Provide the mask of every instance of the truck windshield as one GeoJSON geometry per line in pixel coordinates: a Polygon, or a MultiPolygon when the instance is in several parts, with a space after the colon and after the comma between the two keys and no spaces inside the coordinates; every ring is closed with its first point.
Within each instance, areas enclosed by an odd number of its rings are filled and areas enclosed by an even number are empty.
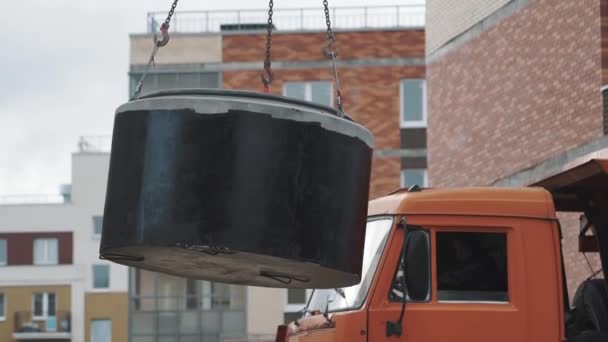
{"type": "Polygon", "coordinates": [[[337,289],[329,289],[315,290],[310,300],[309,311],[319,310],[325,313],[326,307],[331,311],[340,311],[359,308],[363,304],[377,268],[385,246],[393,222],[392,218],[383,217],[371,219],[367,223],[365,240],[361,282],[353,286],[337,289]]]}

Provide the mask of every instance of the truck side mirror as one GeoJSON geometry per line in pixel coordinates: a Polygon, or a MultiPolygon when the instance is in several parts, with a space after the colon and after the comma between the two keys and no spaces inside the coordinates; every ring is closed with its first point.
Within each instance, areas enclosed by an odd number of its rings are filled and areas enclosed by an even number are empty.
{"type": "Polygon", "coordinates": [[[428,233],[422,230],[412,230],[408,232],[407,243],[405,251],[406,265],[405,269],[407,282],[406,283],[408,297],[414,301],[424,301],[428,299],[430,284],[430,243],[428,233]]]}

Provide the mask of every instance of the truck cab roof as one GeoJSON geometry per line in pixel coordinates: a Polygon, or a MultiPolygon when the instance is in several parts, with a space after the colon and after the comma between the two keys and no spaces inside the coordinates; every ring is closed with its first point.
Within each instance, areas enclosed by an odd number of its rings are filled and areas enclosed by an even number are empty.
{"type": "Polygon", "coordinates": [[[381,198],[371,201],[368,208],[368,216],[410,214],[453,215],[497,216],[548,219],[556,219],[555,209],[551,193],[542,188],[516,188],[474,187],[470,188],[425,189],[413,191],[401,189],[381,198]]]}

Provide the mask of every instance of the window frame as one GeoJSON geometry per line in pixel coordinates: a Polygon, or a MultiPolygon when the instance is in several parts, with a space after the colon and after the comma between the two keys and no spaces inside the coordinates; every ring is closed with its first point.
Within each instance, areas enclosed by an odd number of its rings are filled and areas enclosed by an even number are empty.
{"type": "MultiPolygon", "coordinates": [[[[402,168],[400,172],[400,185],[402,188],[406,186],[405,179],[405,172],[408,171],[422,171],[423,173],[423,180],[424,184],[418,185],[422,187],[427,187],[429,186],[428,175],[428,169],[426,168],[402,168]]],[[[411,186],[414,184],[410,185],[411,186]]]]}
{"type": "Polygon", "coordinates": [[[282,95],[288,97],[286,94],[287,90],[287,86],[291,84],[301,84],[305,86],[304,92],[305,98],[303,101],[311,102],[317,104],[332,107],[335,101],[334,96],[334,85],[333,81],[327,80],[310,80],[308,81],[287,81],[283,83],[282,90],[282,95]],[[329,104],[320,104],[312,100],[312,83],[328,83],[330,87],[330,99],[329,104]]]}
{"type": "Polygon", "coordinates": [[[5,321],[6,319],[7,300],[7,297],[5,293],[4,292],[0,292],[0,296],[2,299],[2,305],[0,305],[0,322],[5,321]]]}
{"type": "Polygon", "coordinates": [[[32,294],[32,321],[40,321],[45,320],[50,317],[57,317],[57,294],[53,292],[36,292],[32,294]],[[42,296],[42,315],[36,315],[35,306],[35,298],[38,294],[42,296]],[[49,316],[49,300],[50,294],[54,295],[55,299],[54,303],[55,315],[53,316],[49,316]]]}
{"type": "MultiPolygon", "coordinates": [[[[9,265],[8,264],[8,240],[6,239],[0,239],[0,244],[4,243],[4,253],[3,258],[4,259],[0,258],[0,267],[9,265]]],[[[1,253],[0,255],[1,257],[1,253]]]]}
{"type": "Polygon", "coordinates": [[[399,96],[400,118],[400,128],[427,128],[427,90],[426,79],[422,78],[407,78],[405,79],[401,79],[399,83],[399,96]],[[411,121],[405,120],[405,108],[403,94],[404,83],[407,81],[411,81],[413,80],[418,80],[422,82],[422,119],[417,121],[411,121]]]}
{"type": "Polygon", "coordinates": [[[109,334],[111,339],[112,337],[112,321],[111,319],[107,319],[103,318],[105,319],[91,319],[90,322],[90,340],[91,342],[95,342],[94,335],[95,330],[94,329],[94,323],[97,322],[109,322],[109,334]]]}
{"type": "MultiPolygon", "coordinates": [[[[430,303],[433,298],[433,255],[433,248],[432,233],[430,229],[419,226],[406,224],[406,231],[415,230],[419,230],[424,231],[427,235],[428,240],[429,262],[429,291],[427,297],[424,301],[417,301],[411,300],[406,292],[406,303],[430,303]]],[[[391,282],[389,286],[388,297],[389,303],[402,303],[402,300],[396,300],[392,297],[393,283],[398,273],[401,266],[401,258],[403,255],[403,250],[405,246],[401,242],[401,247],[399,250],[400,254],[391,282]]]]}
{"type": "Polygon", "coordinates": [[[435,267],[434,273],[437,280],[435,283],[436,301],[439,304],[444,304],[448,305],[453,304],[471,304],[476,305],[480,304],[485,305],[513,305],[512,280],[511,267],[509,258],[510,248],[510,232],[506,229],[490,229],[492,228],[485,229],[484,228],[471,226],[473,227],[460,227],[457,229],[440,229],[434,230],[433,235],[435,247],[435,252],[433,256],[435,267]],[[438,262],[437,233],[460,233],[483,234],[503,234],[505,237],[505,241],[507,281],[507,301],[474,300],[451,300],[439,299],[438,262]]]}
{"type": "Polygon", "coordinates": [[[57,238],[37,238],[32,241],[33,247],[33,265],[41,266],[50,265],[59,265],[60,263],[59,256],[60,252],[59,239],[57,238]],[[45,258],[41,261],[37,261],[36,254],[36,241],[44,241],[44,251],[43,255],[45,258]],[[56,260],[49,261],[49,241],[55,241],[57,247],[56,250],[56,260]]]}
{"type": "Polygon", "coordinates": [[[111,268],[109,264],[92,264],[91,267],[91,288],[95,291],[106,291],[110,289],[111,285],[111,268]],[[103,268],[107,269],[107,287],[96,287],[95,284],[95,269],[98,268],[103,268]]]}

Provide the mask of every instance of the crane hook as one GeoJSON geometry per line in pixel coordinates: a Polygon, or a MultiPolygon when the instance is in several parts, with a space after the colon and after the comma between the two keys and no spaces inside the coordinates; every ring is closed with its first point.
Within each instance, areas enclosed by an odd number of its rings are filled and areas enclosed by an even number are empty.
{"type": "Polygon", "coordinates": [[[160,28],[160,31],[162,35],[162,39],[160,41],[157,34],[154,35],[154,43],[157,47],[161,47],[166,45],[169,42],[170,38],[168,31],[169,29],[169,24],[167,23],[163,23],[160,28]]]}

